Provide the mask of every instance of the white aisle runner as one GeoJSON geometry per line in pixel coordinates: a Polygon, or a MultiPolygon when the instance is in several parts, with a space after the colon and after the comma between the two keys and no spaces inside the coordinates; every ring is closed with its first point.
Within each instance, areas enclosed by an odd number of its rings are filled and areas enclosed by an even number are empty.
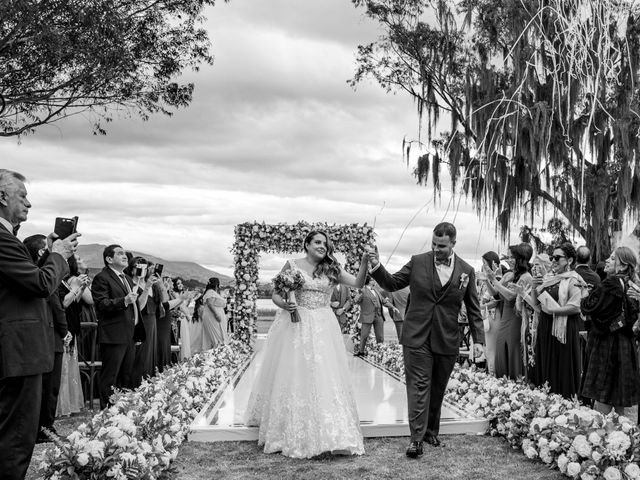
{"type": "MultiPolygon", "coordinates": [[[[408,436],[407,407],[405,385],[388,373],[360,358],[349,356],[348,364],[351,374],[362,431],[365,437],[408,436]]],[[[245,427],[242,422],[253,383],[262,360],[262,345],[265,339],[259,337],[256,346],[256,353],[243,371],[215,396],[210,401],[192,423],[188,440],[205,442],[220,441],[258,440],[258,429],[254,427],[245,427]]],[[[451,404],[443,405],[440,434],[444,434],[485,432],[488,423],[485,419],[473,418],[451,404]]]]}

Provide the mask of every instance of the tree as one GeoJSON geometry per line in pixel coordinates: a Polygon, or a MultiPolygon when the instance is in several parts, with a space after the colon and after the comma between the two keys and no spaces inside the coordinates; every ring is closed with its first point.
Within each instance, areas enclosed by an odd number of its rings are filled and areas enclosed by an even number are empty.
{"type": "Polygon", "coordinates": [[[202,13],[205,6],[214,4],[214,0],[58,0],[48,1],[26,0],[0,0],[0,136],[15,136],[32,132],[39,126],[79,113],[88,114],[93,123],[94,133],[105,134],[103,123],[111,121],[113,113],[135,114],[146,120],[150,115],[159,112],[170,116],[173,109],[186,106],[192,101],[193,83],[179,83],[176,79],[187,68],[197,70],[202,63],[211,64],[213,60],[209,52],[210,43],[206,31],[200,27],[204,20],[202,13]]]}
{"type": "MultiPolygon", "coordinates": [[[[639,6],[628,0],[351,0],[385,28],[378,41],[358,48],[358,66],[352,85],[371,75],[388,91],[405,91],[416,100],[421,132],[426,132],[426,141],[416,140],[431,150],[418,158],[414,173],[420,184],[427,184],[430,175],[435,194],[440,191],[440,164],[448,164],[453,190],[470,196],[478,215],[494,214],[502,239],[508,235],[512,218],[526,212],[534,224],[545,205],[553,206],[553,216],[561,215],[590,245],[596,261],[609,255],[612,233],[621,230],[626,215],[637,221],[640,196],[640,171],[638,165],[640,122],[638,99],[638,62],[640,50],[639,6]],[[448,131],[442,131],[440,117],[448,116],[448,131]]],[[[408,161],[413,141],[402,143],[408,161]]]]}

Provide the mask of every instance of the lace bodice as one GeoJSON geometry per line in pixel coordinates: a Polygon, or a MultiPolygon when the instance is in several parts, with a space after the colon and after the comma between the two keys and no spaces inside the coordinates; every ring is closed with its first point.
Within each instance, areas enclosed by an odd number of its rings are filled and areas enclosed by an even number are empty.
{"type": "Polygon", "coordinates": [[[329,278],[324,275],[314,278],[297,266],[294,261],[289,261],[291,267],[301,272],[304,277],[305,282],[302,288],[294,293],[299,307],[308,309],[329,308],[331,295],[333,286],[329,280],[329,278]]]}

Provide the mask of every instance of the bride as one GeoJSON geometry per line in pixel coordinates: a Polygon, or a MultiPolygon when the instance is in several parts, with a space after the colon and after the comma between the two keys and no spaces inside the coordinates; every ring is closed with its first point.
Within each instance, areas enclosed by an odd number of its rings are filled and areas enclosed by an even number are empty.
{"type": "Polygon", "coordinates": [[[245,422],[248,426],[259,426],[259,445],[264,444],[265,453],[281,452],[285,457],[310,458],[325,452],[360,455],[364,453],[363,441],[347,363],[346,351],[338,322],[330,306],[331,291],[338,282],[358,289],[364,285],[368,257],[363,256],[357,278],[343,270],[333,256],[333,245],[325,232],[312,231],[304,239],[305,258],[287,261],[282,271],[293,269],[301,272],[305,281],[301,289],[295,292],[296,302],[289,302],[274,292],[272,300],[280,308],[269,331],[265,346],[264,359],[256,378],[249,400],[245,422]],[[297,310],[301,319],[298,323],[292,323],[290,312],[297,310]]]}

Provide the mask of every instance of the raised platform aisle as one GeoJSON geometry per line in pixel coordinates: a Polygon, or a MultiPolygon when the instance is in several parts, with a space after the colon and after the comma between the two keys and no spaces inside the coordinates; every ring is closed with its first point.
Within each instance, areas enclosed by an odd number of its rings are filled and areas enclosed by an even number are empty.
{"type": "MultiPolygon", "coordinates": [[[[368,437],[409,436],[405,384],[387,372],[360,358],[349,356],[349,366],[354,383],[354,388],[363,436],[368,437]]],[[[215,394],[191,425],[190,441],[212,442],[217,441],[251,441],[258,439],[258,428],[244,426],[242,422],[253,382],[262,360],[262,346],[265,336],[259,336],[256,345],[256,352],[235,377],[215,394]]],[[[442,413],[440,434],[471,434],[484,432],[489,424],[486,419],[474,417],[452,404],[445,403],[442,413]]]]}

